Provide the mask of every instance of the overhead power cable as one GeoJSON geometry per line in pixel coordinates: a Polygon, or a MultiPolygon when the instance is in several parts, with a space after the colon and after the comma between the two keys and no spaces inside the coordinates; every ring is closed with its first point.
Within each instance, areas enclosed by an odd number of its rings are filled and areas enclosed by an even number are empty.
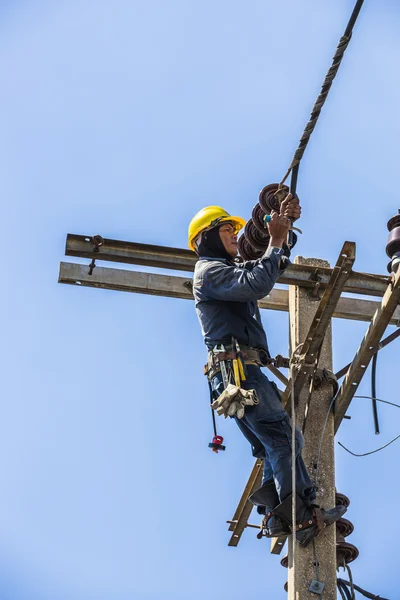
{"type": "MultiPolygon", "coordinates": [[[[388,600],[387,598],[383,598],[383,597],[379,595],[375,595],[365,590],[357,585],[353,583],[353,586],[355,590],[359,592],[367,598],[371,600],[388,600]]],[[[337,579],[338,584],[341,583],[344,587],[352,585],[350,583],[350,582],[340,578],[337,579]]]]}
{"type": "Polygon", "coordinates": [[[339,42],[330,67],[326,75],[319,95],[314,105],[308,122],[300,139],[299,145],[295,153],[288,169],[280,184],[282,186],[291,172],[290,192],[295,196],[297,185],[297,181],[300,162],[313,132],[331,87],[351,38],[353,29],[363,4],[364,0],[358,0],[355,6],[345,31],[339,42]]]}

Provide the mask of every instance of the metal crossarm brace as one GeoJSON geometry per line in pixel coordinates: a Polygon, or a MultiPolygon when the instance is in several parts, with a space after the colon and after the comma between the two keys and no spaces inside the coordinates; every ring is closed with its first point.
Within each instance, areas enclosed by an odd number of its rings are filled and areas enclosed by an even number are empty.
{"type": "MultiPolygon", "coordinates": [[[[96,266],[90,276],[88,265],[60,262],[59,283],[112,290],[184,299],[193,300],[192,285],[192,280],[188,277],[140,272],[96,266]]],[[[288,291],[279,289],[273,289],[270,294],[259,302],[260,308],[282,311],[288,311],[288,291]]],[[[349,307],[352,312],[352,318],[368,320],[368,316],[364,317],[357,309],[353,310],[349,307]]],[[[362,301],[370,304],[370,301],[362,301]]],[[[368,307],[370,313],[372,308],[368,307]]]]}
{"type": "Polygon", "coordinates": [[[187,271],[192,272],[198,259],[195,253],[191,250],[132,242],[128,242],[104,238],[101,246],[96,249],[92,236],[84,236],[72,234],[67,234],[65,254],[69,256],[82,257],[115,262],[132,264],[187,271]]]}
{"type": "Polygon", "coordinates": [[[259,488],[261,486],[263,461],[261,459],[257,459],[254,465],[248,481],[242,495],[229,527],[229,531],[233,531],[228,545],[236,547],[240,540],[242,534],[247,525],[248,519],[254,506],[248,499],[254,490],[259,488]]]}
{"type": "MultiPolygon", "coordinates": [[[[316,365],[316,356],[322,344],[325,335],[326,329],[331,319],[345,284],[350,275],[355,259],[355,244],[352,242],[345,242],[332,273],[309,330],[309,332],[301,348],[301,354],[298,362],[294,384],[294,391],[295,399],[297,399],[305,383],[308,376],[314,369],[316,365]]],[[[288,384],[282,398],[283,405],[287,408],[290,397],[292,388],[291,379],[288,384]]]]}
{"type": "MultiPolygon", "coordinates": [[[[60,262],[59,283],[104,289],[192,300],[192,278],[170,275],[131,271],[123,269],[96,266],[89,276],[89,265],[60,262]]],[[[379,304],[375,301],[352,298],[340,298],[332,317],[370,322],[379,304]]],[[[268,296],[259,301],[259,308],[288,312],[289,308],[288,290],[274,288],[268,296]]],[[[390,324],[397,325],[400,321],[400,306],[398,306],[391,319],[390,324]]],[[[288,382],[281,379],[285,386],[288,382]]]]}
{"type": "Polygon", "coordinates": [[[336,398],[335,405],[335,433],[336,433],[347,410],[372,357],[378,349],[379,343],[392,316],[400,299],[400,268],[399,268],[382,299],[381,305],[377,310],[353,360],[336,398]]]}
{"type": "MultiPolygon", "coordinates": [[[[193,272],[197,257],[195,253],[189,250],[132,242],[126,242],[104,238],[101,247],[94,245],[92,236],[84,236],[72,234],[67,234],[65,255],[71,256],[154,267],[193,272]]],[[[352,272],[343,290],[351,293],[375,296],[383,296],[389,282],[388,276],[352,272]]],[[[279,279],[279,283],[312,288],[315,284],[309,279],[316,268],[303,265],[290,265],[283,273],[279,279]]],[[[327,286],[333,270],[324,266],[318,269],[320,279],[320,289],[323,290],[327,286]]]]}

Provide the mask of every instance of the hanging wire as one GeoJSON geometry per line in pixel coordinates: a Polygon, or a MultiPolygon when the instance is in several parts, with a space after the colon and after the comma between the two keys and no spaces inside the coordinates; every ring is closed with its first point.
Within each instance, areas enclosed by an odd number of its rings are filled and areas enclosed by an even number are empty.
{"type": "Polygon", "coordinates": [[[317,458],[316,462],[315,479],[315,486],[318,487],[318,482],[319,468],[320,458],[322,447],[323,439],[327,425],[330,414],[336,398],[336,393],[332,398],[328,408],[327,414],[324,422],[319,441],[318,448],[317,458]]]}
{"type": "Polygon", "coordinates": [[[372,360],[371,371],[371,385],[372,407],[373,415],[375,431],[376,435],[380,433],[379,426],[377,406],[376,397],[376,370],[378,354],[378,350],[373,356],[372,360]]]}
{"type": "Polygon", "coordinates": [[[292,362],[290,375],[291,381],[291,419],[292,433],[291,437],[292,449],[292,550],[293,572],[293,576],[294,582],[296,575],[296,524],[297,520],[296,491],[296,425],[295,398],[294,394],[295,390],[294,386],[295,372],[295,366],[292,362]]]}
{"type": "Polygon", "coordinates": [[[313,542],[314,564],[316,581],[320,582],[319,575],[319,561],[317,552],[316,543],[315,539],[314,538],[313,542]]]}
{"type": "Polygon", "coordinates": [[[342,600],[352,600],[352,598],[350,592],[346,586],[341,579],[337,579],[337,586],[339,591],[341,595],[342,600]]]}
{"type": "MultiPolygon", "coordinates": [[[[379,343],[377,351],[381,350],[382,349],[400,336],[400,328],[385,338],[379,343]]],[[[336,378],[339,379],[344,376],[347,372],[351,365],[349,362],[346,366],[341,369],[336,374],[336,378]]]]}
{"type": "Polygon", "coordinates": [[[384,403],[395,407],[400,408],[400,405],[395,403],[384,400],[376,397],[361,395],[355,395],[354,398],[361,398],[374,400],[378,402],[384,403]]]}
{"type": "Polygon", "coordinates": [[[351,600],[355,600],[355,591],[353,582],[352,573],[350,568],[348,564],[346,562],[345,566],[345,570],[346,569],[349,577],[351,596],[351,600]]]}
{"type": "Polygon", "coordinates": [[[322,350],[323,342],[322,342],[316,355],[313,372],[310,378],[308,396],[304,413],[304,418],[302,427],[302,431],[303,435],[305,434],[306,426],[309,412],[311,404],[312,396],[314,389],[315,375],[317,370],[320,357],[322,350]]]}
{"type": "Polygon", "coordinates": [[[358,454],[353,452],[346,447],[340,442],[337,443],[345,450],[353,456],[358,457],[362,457],[371,455],[380,451],[386,448],[400,438],[400,434],[394,438],[386,444],[372,451],[364,453],[358,454]]]}
{"type": "MultiPolygon", "coordinates": [[[[353,452],[346,447],[340,442],[337,443],[345,450],[352,455],[356,457],[361,457],[370,455],[380,451],[384,449],[393,443],[400,438],[400,434],[394,438],[386,444],[372,451],[366,453],[358,454],[353,452]]],[[[360,395],[355,395],[354,398],[361,398],[375,400],[373,401],[384,403],[395,407],[400,408],[400,404],[393,403],[385,400],[370,396],[360,395]]]]}
{"type": "MultiPolygon", "coordinates": [[[[359,592],[367,598],[371,600],[390,600],[379,595],[375,595],[365,590],[357,585],[353,583],[353,586],[356,591],[359,592]]],[[[338,578],[338,585],[340,581],[343,586],[343,589],[347,588],[345,587],[351,585],[350,582],[340,578],[338,578]]]]}

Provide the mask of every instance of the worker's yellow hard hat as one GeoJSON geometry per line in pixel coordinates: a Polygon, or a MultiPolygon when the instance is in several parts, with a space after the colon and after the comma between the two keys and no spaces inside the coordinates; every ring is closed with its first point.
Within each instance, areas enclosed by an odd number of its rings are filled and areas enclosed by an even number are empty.
{"type": "Polygon", "coordinates": [[[201,210],[194,216],[189,225],[188,234],[188,244],[190,249],[195,250],[195,246],[194,242],[198,235],[202,232],[217,226],[225,222],[231,222],[235,229],[235,233],[237,233],[243,228],[246,223],[246,221],[240,217],[230,215],[222,208],[218,206],[207,206],[201,210]]]}

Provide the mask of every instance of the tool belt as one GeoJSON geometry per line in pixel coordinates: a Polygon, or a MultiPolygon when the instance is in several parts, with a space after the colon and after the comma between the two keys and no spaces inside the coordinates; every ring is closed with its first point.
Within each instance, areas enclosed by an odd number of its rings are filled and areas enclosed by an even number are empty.
{"type": "MultiPolygon", "coordinates": [[[[211,350],[208,354],[208,361],[204,368],[204,373],[210,380],[221,370],[220,365],[221,362],[234,360],[236,356],[235,352],[228,347],[225,352],[221,351],[216,352],[211,350]]],[[[258,349],[244,346],[240,346],[242,357],[245,364],[251,364],[259,366],[265,366],[268,364],[275,362],[275,359],[271,359],[266,351],[262,349],[258,349]]]]}

